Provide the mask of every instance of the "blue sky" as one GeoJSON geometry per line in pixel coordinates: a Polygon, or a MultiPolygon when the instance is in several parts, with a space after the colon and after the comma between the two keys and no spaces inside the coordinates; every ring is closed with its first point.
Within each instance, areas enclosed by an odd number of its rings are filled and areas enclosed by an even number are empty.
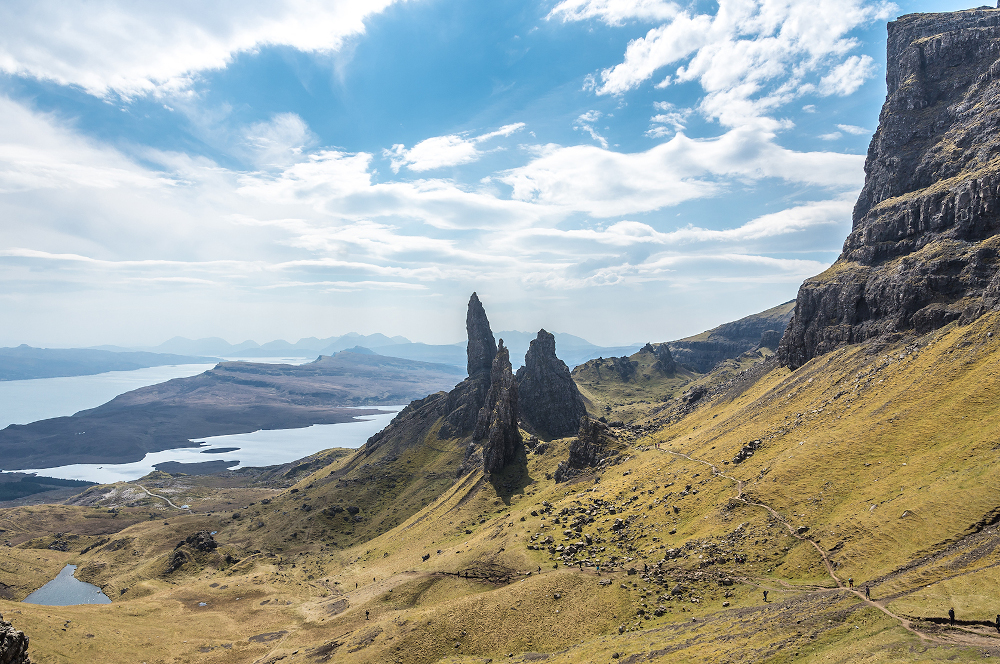
{"type": "Polygon", "coordinates": [[[851,208],[863,181],[863,159],[884,95],[885,22],[905,12],[960,10],[957,4],[852,0],[736,0],[678,3],[661,0],[579,0],[464,2],[437,0],[128,3],[107,1],[93,5],[10,1],[0,6],[0,267],[1,345],[155,344],[175,335],[265,340],[376,331],[433,343],[461,340],[468,294],[478,290],[496,329],[555,329],[607,345],[678,338],[794,298],[799,282],[832,264],[850,227],[851,208]]]}

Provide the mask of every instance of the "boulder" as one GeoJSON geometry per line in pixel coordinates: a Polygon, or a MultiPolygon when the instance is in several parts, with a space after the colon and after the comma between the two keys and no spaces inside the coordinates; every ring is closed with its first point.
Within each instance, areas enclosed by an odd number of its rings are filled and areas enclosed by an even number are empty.
{"type": "Polygon", "coordinates": [[[22,631],[15,629],[11,623],[6,621],[0,615],[0,664],[32,664],[28,654],[29,639],[22,631]]]}
{"type": "Polygon", "coordinates": [[[582,396],[573,380],[566,364],[556,356],[554,335],[542,329],[530,343],[523,366],[517,371],[516,382],[521,419],[526,428],[546,438],[557,438],[571,435],[577,431],[580,420],[587,412],[582,396]]]}

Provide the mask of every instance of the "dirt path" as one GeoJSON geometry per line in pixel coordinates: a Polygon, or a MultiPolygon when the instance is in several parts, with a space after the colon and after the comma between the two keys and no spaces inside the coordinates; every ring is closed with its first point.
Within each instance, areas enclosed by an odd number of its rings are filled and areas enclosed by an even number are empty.
{"type": "Polygon", "coordinates": [[[190,511],[190,508],[185,506],[185,507],[178,506],[169,499],[164,496],[153,493],[140,484],[135,484],[150,496],[164,500],[167,504],[176,509],[186,511],[190,511]]]}
{"type": "MultiPolygon", "coordinates": [[[[866,598],[860,590],[846,587],[840,578],[835,573],[831,562],[827,554],[814,540],[799,533],[797,529],[786,521],[778,512],[768,505],[744,498],[744,482],[724,473],[716,466],[710,462],[692,457],[681,452],[659,448],[662,451],[710,467],[714,475],[721,476],[734,482],[737,487],[736,500],[765,510],[786,527],[791,535],[800,541],[809,542],[818,552],[831,579],[835,582],[838,589],[845,590],[853,594],[864,603],[880,611],[887,616],[899,622],[902,627],[916,636],[922,641],[946,644],[956,644],[996,648],[1000,639],[962,628],[957,628],[962,632],[940,636],[930,635],[915,628],[910,620],[894,613],[885,606],[873,600],[866,598]]],[[[818,589],[810,592],[824,592],[818,589]]]]}

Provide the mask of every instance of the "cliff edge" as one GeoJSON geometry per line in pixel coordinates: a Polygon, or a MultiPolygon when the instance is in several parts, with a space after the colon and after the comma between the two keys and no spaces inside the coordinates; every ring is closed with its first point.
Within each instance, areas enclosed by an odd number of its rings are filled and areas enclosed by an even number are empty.
{"type": "Polygon", "coordinates": [[[865,161],[866,182],[854,209],[852,230],[837,261],[827,271],[801,284],[794,312],[778,348],[779,362],[793,369],[841,345],[910,333],[923,334],[954,321],[967,322],[1000,305],[1000,280],[997,269],[1000,223],[1000,10],[983,8],[949,13],[905,15],[888,24],[887,59],[887,96],[865,161]]]}

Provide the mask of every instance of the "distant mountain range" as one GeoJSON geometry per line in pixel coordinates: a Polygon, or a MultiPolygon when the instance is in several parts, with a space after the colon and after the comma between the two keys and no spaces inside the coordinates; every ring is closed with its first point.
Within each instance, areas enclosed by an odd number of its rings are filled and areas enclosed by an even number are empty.
{"type": "MultiPolygon", "coordinates": [[[[321,355],[332,355],[343,350],[360,347],[370,349],[381,355],[426,362],[448,364],[461,368],[466,367],[466,341],[450,344],[428,344],[413,342],[402,336],[390,337],[379,333],[364,335],[352,332],[341,336],[322,339],[314,337],[304,338],[292,343],[280,339],[261,344],[248,340],[234,345],[218,337],[193,340],[182,337],[175,337],[155,347],[139,348],[124,348],[116,346],[99,346],[94,349],[121,352],[132,352],[139,350],[156,353],[220,356],[234,358],[292,357],[315,358],[321,355]]],[[[642,344],[604,348],[572,334],[555,333],[558,355],[570,368],[594,358],[629,355],[637,351],[642,344]]],[[[516,331],[501,331],[494,335],[502,339],[510,350],[511,362],[515,369],[521,366],[531,340],[536,337],[536,333],[516,331]]]]}

